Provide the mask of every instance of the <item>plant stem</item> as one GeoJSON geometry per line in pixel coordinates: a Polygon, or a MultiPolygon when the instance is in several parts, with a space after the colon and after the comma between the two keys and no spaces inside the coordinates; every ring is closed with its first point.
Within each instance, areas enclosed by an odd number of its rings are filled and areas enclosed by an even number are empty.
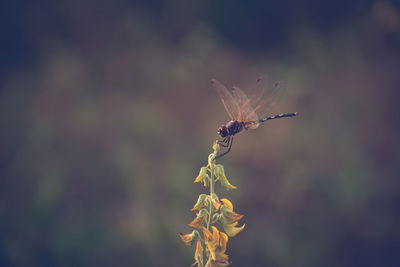
{"type": "MultiPolygon", "coordinates": [[[[214,160],[213,158],[210,162],[210,199],[212,199],[212,195],[214,194],[214,183],[215,185],[214,176],[214,160]]],[[[211,200],[210,205],[209,217],[208,219],[207,230],[210,230],[212,224],[213,210],[214,212],[213,205],[212,201],[211,200]]]]}

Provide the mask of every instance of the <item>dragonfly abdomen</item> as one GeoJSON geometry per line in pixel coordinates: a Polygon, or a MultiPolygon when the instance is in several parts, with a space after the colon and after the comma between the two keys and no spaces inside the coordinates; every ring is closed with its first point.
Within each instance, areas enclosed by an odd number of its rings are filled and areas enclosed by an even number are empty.
{"type": "Polygon", "coordinates": [[[290,113],[280,114],[272,116],[270,116],[260,120],[258,120],[258,123],[264,122],[270,120],[282,118],[289,117],[293,117],[297,115],[297,112],[293,112],[295,113],[290,113]]]}

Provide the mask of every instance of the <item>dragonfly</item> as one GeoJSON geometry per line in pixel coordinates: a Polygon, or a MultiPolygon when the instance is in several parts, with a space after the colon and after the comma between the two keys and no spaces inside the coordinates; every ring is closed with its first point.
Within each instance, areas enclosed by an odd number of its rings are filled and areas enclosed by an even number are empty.
{"type": "MultiPolygon", "coordinates": [[[[224,125],[221,125],[218,129],[218,135],[223,139],[217,141],[220,146],[226,148],[226,151],[216,156],[215,159],[220,158],[229,153],[232,147],[234,136],[244,130],[253,129],[257,129],[261,123],[271,120],[282,118],[290,118],[296,116],[298,112],[289,113],[285,113],[264,117],[263,119],[259,119],[257,112],[265,103],[261,101],[263,90],[256,91],[255,95],[250,98],[238,87],[232,87],[232,91],[228,90],[225,86],[215,79],[211,79],[211,83],[218,93],[225,108],[231,120],[224,125]]],[[[258,78],[256,84],[257,88],[261,84],[262,78],[258,78]]],[[[275,83],[275,89],[278,89],[279,83],[275,83]]]]}

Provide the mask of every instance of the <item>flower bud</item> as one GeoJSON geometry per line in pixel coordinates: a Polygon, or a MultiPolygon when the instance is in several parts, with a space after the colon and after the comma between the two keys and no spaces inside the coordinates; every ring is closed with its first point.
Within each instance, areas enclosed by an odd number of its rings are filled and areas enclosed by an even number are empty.
{"type": "Polygon", "coordinates": [[[194,207],[193,206],[192,211],[197,210],[198,210],[203,207],[206,207],[207,205],[207,200],[206,202],[207,195],[205,194],[201,194],[200,196],[199,194],[198,200],[194,207]]]}
{"type": "Polygon", "coordinates": [[[216,140],[213,145],[214,154],[217,155],[218,152],[220,148],[220,145],[218,144],[218,140],[216,140]]]}
{"type": "Polygon", "coordinates": [[[237,187],[230,184],[230,183],[227,179],[225,173],[223,165],[219,164],[218,164],[216,165],[215,166],[215,174],[218,180],[220,180],[221,184],[224,188],[228,190],[232,189],[236,189],[237,187]]]}
{"type": "Polygon", "coordinates": [[[200,182],[204,182],[203,183],[206,188],[208,183],[209,177],[207,173],[207,167],[202,167],[200,170],[199,174],[194,181],[194,183],[200,182]]]}

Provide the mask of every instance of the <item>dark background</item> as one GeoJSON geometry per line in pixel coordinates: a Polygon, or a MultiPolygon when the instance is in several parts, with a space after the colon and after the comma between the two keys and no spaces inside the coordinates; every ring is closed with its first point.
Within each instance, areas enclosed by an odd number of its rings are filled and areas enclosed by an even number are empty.
{"type": "Polygon", "coordinates": [[[398,141],[400,122],[399,102],[400,92],[400,5],[398,1],[379,0],[375,1],[225,1],[12,1],[4,2],[0,10],[1,39],[0,46],[0,266],[189,266],[193,261],[193,248],[185,246],[176,233],[192,231],[186,224],[195,216],[190,210],[200,193],[208,192],[199,184],[192,184],[200,167],[205,165],[219,125],[229,119],[209,80],[215,78],[228,86],[237,85],[247,90],[260,75],[285,82],[285,93],[274,107],[276,112],[299,112],[299,117],[268,122],[258,129],[239,135],[230,154],[218,161],[224,165],[229,179],[239,189],[228,192],[217,185],[218,196],[231,198],[237,212],[245,214],[246,229],[228,242],[228,252],[234,266],[400,266],[400,145],[398,141]]]}

